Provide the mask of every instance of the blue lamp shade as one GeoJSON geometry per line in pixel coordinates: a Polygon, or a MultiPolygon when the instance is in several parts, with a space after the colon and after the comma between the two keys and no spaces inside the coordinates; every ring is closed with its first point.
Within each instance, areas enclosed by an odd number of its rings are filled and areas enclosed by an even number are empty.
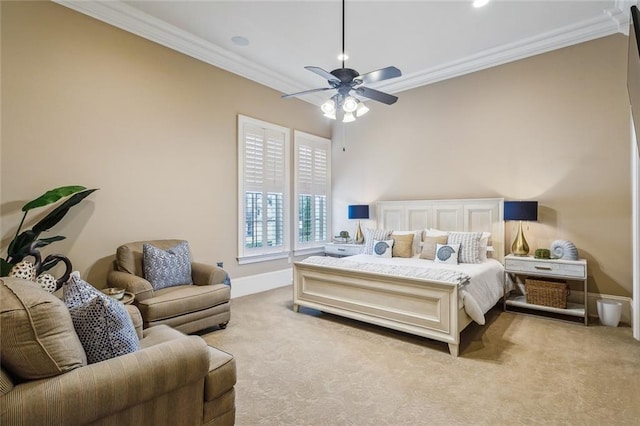
{"type": "Polygon", "coordinates": [[[348,219],[369,219],[369,205],[348,205],[348,219]]]}
{"type": "Polygon", "coordinates": [[[538,203],[537,201],[504,201],[504,220],[507,221],[513,220],[524,221],[537,221],[538,203]]]}

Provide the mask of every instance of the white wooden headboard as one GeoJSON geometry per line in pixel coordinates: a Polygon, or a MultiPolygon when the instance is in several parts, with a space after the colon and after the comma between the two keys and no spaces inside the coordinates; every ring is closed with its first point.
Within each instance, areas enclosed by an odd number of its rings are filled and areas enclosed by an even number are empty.
{"type": "Polygon", "coordinates": [[[376,201],[376,215],[377,227],[381,229],[402,230],[417,230],[429,228],[434,228],[446,231],[473,232],[490,232],[492,235],[489,243],[494,249],[491,257],[503,263],[505,252],[503,210],[504,198],[489,198],[485,199],[418,200],[390,201],[376,201]]]}

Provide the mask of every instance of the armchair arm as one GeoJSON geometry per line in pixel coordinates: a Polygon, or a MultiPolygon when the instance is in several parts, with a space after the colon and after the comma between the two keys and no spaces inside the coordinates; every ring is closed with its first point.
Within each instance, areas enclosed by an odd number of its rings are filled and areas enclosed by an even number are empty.
{"type": "Polygon", "coordinates": [[[220,284],[224,283],[227,274],[225,270],[219,267],[211,265],[196,262],[192,262],[191,266],[192,268],[192,277],[194,284],[199,285],[203,285],[220,284]]]}
{"type": "Polygon", "coordinates": [[[47,379],[31,381],[16,386],[0,400],[2,408],[2,424],[87,424],[114,413],[151,400],[204,378],[209,370],[209,353],[207,345],[203,339],[197,336],[186,336],[146,348],[133,353],[76,369],[64,374],[47,379]]]}
{"type": "Polygon", "coordinates": [[[126,272],[111,270],[107,276],[107,282],[110,287],[115,287],[124,288],[128,291],[134,294],[137,301],[141,301],[153,297],[153,288],[149,281],[135,275],[126,272]]]}

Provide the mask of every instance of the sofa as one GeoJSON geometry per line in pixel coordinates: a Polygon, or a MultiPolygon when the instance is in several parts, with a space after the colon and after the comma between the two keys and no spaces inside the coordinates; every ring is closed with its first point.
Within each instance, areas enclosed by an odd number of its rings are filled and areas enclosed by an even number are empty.
{"type": "Polygon", "coordinates": [[[88,365],[68,310],[63,301],[30,282],[17,278],[1,278],[0,283],[0,355],[2,366],[0,374],[0,425],[62,425],[83,424],[116,425],[128,424],[153,425],[233,425],[235,421],[235,397],[236,367],[234,356],[209,346],[200,336],[188,336],[165,325],[160,325],[143,329],[140,313],[135,306],[127,306],[139,340],[139,347],[137,351],[88,365]]]}
{"type": "Polygon", "coordinates": [[[123,288],[135,295],[134,303],[141,311],[144,329],[162,323],[185,333],[191,333],[215,326],[225,328],[230,319],[230,286],[224,284],[227,274],[223,269],[213,265],[195,262],[190,262],[191,276],[193,285],[180,285],[157,289],[145,278],[145,269],[143,265],[143,246],[147,243],[162,250],[169,250],[179,244],[186,244],[185,240],[167,239],[131,242],[117,247],[114,268],[107,276],[108,286],[123,288]]]}

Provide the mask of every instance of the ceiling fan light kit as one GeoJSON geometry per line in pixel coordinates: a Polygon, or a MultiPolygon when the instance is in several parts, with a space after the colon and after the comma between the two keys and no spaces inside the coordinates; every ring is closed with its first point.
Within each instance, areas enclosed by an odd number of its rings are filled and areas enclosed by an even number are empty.
{"type": "Polygon", "coordinates": [[[390,105],[397,101],[398,97],[376,90],[361,85],[371,83],[402,76],[402,72],[398,68],[391,66],[361,75],[354,69],[345,68],[344,62],[347,57],[345,50],[345,0],[342,0],[342,67],[329,72],[319,67],[311,66],[305,66],[306,69],[326,79],[330,87],[318,88],[290,94],[283,95],[282,98],[295,97],[311,93],[335,89],[338,92],[320,106],[325,117],[336,120],[338,111],[342,113],[342,122],[351,122],[367,113],[370,109],[355,96],[356,95],[390,105]]]}

